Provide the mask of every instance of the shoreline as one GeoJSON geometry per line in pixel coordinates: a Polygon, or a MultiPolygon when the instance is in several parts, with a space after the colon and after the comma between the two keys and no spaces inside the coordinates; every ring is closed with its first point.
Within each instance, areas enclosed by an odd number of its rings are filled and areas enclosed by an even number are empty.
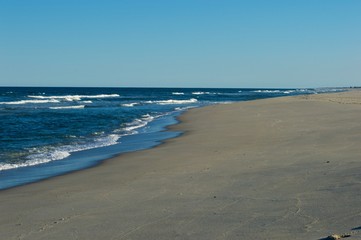
{"type": "Polygon", "coordinates": [[[76,236],[82,239],[217,239],[319,239],[335,233],[352,232],[350,240],[361,236],[357,229],[360,223],[360,196],[356,195],[361,177],[357,173],[361,166],[358,161],[361,155],[358,145],[360,138],[358,121],[361,98],[360,91],[339,93],[275,98],[241,102],[224,105],[214,105],[190,110],[179,116],[180,123],[166,127],[172,131],[182,131],[181,136],[169,139],[153,148],[119,155],[101,162],[98,166],[37,182],[0,191],[1,205],[0,230],[6,239],[16,239],[20,237],[27,239],[69,239],[76,236]]]}
{"type": "MultiPolygon", "coordinates": [[[[133,135],[123,136],[123,141],[113,145],[85,150],[73,153],[77,156],[72,155],[64,159],[52,161],[47,163],[33,166],[13,169],[8,171],[29,171],[30,167],[34,173],[34,176],[27,176],[27,180],[19,180],[20,184],[14,185],[9,181],[10,183],[8,187],[3,187],[4,184],[1,185],[0,192],[6,190],[31,184],[40,182],[74,173],[91,168],[97,167],[97,166],[110,159],[115,158],[127,153],[142,151],[156,147],[168,139],[178,137],[181,133],[174,131],[168,131],[168,126],[170,126],[178,124],[178,116],[183,113],[177,112],[165,117],[164,118],[167,123],[161,124],[158,127],[163,130],[147,133],[149,132],[138,133],[133,135]],[[44,171],[49,171],[48,169],[60,167],[57,165],[58,161],[62,161],[62,162],[70,165],[70,166],[59,172],[50,173],[45,177],[38,176],[38,172],[44,171]],[[128,147],[124,145],[129,145],[129,138],[143,138],[150,138],[153,140],[144,140],[135,145],[139,147],[128,147]],[[75,165],[71,163],[73,160],[83,162],[75,165]],[[85,158],[92,158],[93,160],[84,162],[85,158]],[[140,146],[142,142],[143,146],[140,146]]],[[[149,124],[154,124],[154,121],[149,124]]],[[[159,119],[155,121],[156,123],[159,119]]]]}

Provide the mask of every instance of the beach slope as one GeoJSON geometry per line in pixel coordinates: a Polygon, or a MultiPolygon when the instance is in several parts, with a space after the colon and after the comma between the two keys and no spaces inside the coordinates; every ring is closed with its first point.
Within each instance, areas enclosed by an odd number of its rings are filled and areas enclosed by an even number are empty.
{"type": "Polygon", "coordinates": [[[180,117],[181,123],[171,128],[185,133],[181,136],[170,140],[156,148],[127,154],[108,160],[96,167],[36,183],[7,190],[0,191],[0,239],[62,239],[232,239],[315,239],[321,239],[333,234],[349,234],[351,239],[361,239],[361,91],[278,98],[211,106],[191,110],[180,117]]]}

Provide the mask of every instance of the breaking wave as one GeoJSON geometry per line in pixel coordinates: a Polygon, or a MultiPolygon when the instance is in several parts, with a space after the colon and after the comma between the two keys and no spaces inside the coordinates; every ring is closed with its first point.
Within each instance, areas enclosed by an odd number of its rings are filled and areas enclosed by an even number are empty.
{"type": "Polygon", "coordinates": [[[29,98],[44,99],[59,99],[67,101],[79,101],[82,99],[92,99],[111,98],[117,98],[121,96],[118,94],[100,94],[98,95],[74,95],[56,96],[46,96],[32,95],[28,95],[29,98]]]}
{"type": "Polygon", "coordinates": [[[77,106],[65,106],[53,107],[49,107],[49,109],[55,109],[53,110],[60,109],[81,109],[85,107],[85,105],[79,105],[77,106]]]}
{"type": "Polygon", "coordinates": [[[54,99],[50,99],[48,100],[22,100],[18,101],[4,102],[0,102],[0,104],[16,105],[25,104],[37,104],[54,103],[59,103],[60,101],[54,99]]]}
{"type": "Polygon", "coordinates": [[[145,103],[154,104],[164,105],[168,105],[175,104],[173,105],[179,104],[177,105],[181,104],[185,104],[194,103],[198,102],[198,100],[194,98],[187,100],[176,100],[172,99],[168,100],[150,101],[145,101],[145,103]]]}
{"type": "Polygon", "coordinates": [[[23,167],[33,166],[50,162],[63,159],[71,155],[71,153],[81,151],[102,147],[113,145],[117,143],[120,137],[121,136],[116,134],[112,134],[107,136],[94,139],[94,141],[86,144],[74,145],[65,145],[60,147],[54,148],[43,148],[37,149],[38,153],[27,156],[27,160],[25,162],[17,163],[0,163],[0,171],[23,167]]]}
{"type": "Polygon", "coordinates": [[[121,104],[121,106],[126,107],[135,107],[133,106],[138,105],[138,103],[123,103],[125,104],[121,104]]]}

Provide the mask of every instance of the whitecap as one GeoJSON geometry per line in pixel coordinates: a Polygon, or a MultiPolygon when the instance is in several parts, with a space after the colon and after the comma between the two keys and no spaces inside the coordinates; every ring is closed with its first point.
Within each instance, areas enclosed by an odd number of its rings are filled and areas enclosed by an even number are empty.
{"type": "Polygon", "coordinates": [[[151,104],[153,103],[161,105],[165,105],[178,104],[185,104],[194,103],[198,102],[198,100],[194,98],[187,100],[174,100],[172,99],[168,100],[152,101],[147,101],[144,103],[151,103],[151,104]]]}
{"type": "Polygon", "coordinates": [[[279,93],[282,91],[278,90],[256,90],[252,92],[261,93],[279,93]]]}
{"type": "Polygon", "coordinates": [[[0,102],[0,104],[16,105],[27,104],[36,104],[53,103],[59,103],[59,101],[54,99],[49,99],[51,100],[24,100],[8,102],[0,102]]]}
{"type": "Polygon", "coordinates": [[[144,114],[146,115],[141,115],[143,116],[139,119],[136,119],[129,123],[127,123],[125,128],[122,129],[126,131],[126,134],[124,135],[128,135],[138,133],[138,132],[133,130],[138,129],[146,126],[150,122],[162,115],[154,116],[149,115],[151,114],[144,114]]]}
{"type": "Polygon", "coordinates": [[[193,108],[195,108],[195,106],[188,106],[184,107],[177,107],[176,106],[175,111],[183,111],[193,108]]]}
{"type": "Polygon", "coordinates": [[[150,115],[151,114],[144,114],[146,115],[142,115],[142,119],[149,122],[150,121],[154,120],[155,117],[150,115]]]}
{"type": "Polygon", "coordinates": [[[100,94],[98,95],[74,95],[56,96],[43,96],[33,95],[29,95],[27,96],[31,98],[42,99],[61,99],[67,101],[79,101],[82,99],[91,99],[110,98],[116,98],[121,96],[118,94],[100,94]]]}
{"type": "Polygon", "coordinates": [[[198,95],[211,94],[210,92],[192,92],[193,95],[198,95]]]}
{"type": "Polygon", "coordinates": [[[138,132],[132,132],[136,129],[141,128],[147,125],[148,123],[148,121],[146,121],[139,119],[137,119],[132,122],[126,125],[128,126],[123,129],[127,132],[127,134],[131,133],[133,134],[138,132]]]}
{"type": "Polygon", "coordinates": [[[142,115],[142,117],[138,119],[135,119],[131,122],[125,124],[125,126],[119,129],[114,130],[115,133],[121,133],[122,136],[131,135],[137,134],[139,132],[136,130],[142,128],[146,126],[155,119],[160,117],[165,115],[163,114],[155,115],[153,116],[149,114],[144,114],[146,115],[142,115]]]}
{"type": "Polygon", "coordinates": [[[133,107],[139,103],[124,103],[126,104],[121,104],[121,106],[126,107],[133,107]]]}
{"type": "Polygon", "coordinates": [[[53,110],[62,109],[81,109],[85,107],[85,105],[78,105],[76,106],[63,106],[53,107],[49,107],[49,109],[55,109],[53,110]]]}

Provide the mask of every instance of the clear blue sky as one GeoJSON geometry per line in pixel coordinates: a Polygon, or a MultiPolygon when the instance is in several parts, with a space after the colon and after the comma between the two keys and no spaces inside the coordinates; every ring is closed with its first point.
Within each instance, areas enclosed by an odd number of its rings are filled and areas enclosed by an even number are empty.
{"type": "Polygon", "coordinates": [[[122,87],[232,87],[308,87],[361,85],[361,0],[355,0],[237,0],[47,0],[0,0],[0,86],[99,86],[122,87]]]}

